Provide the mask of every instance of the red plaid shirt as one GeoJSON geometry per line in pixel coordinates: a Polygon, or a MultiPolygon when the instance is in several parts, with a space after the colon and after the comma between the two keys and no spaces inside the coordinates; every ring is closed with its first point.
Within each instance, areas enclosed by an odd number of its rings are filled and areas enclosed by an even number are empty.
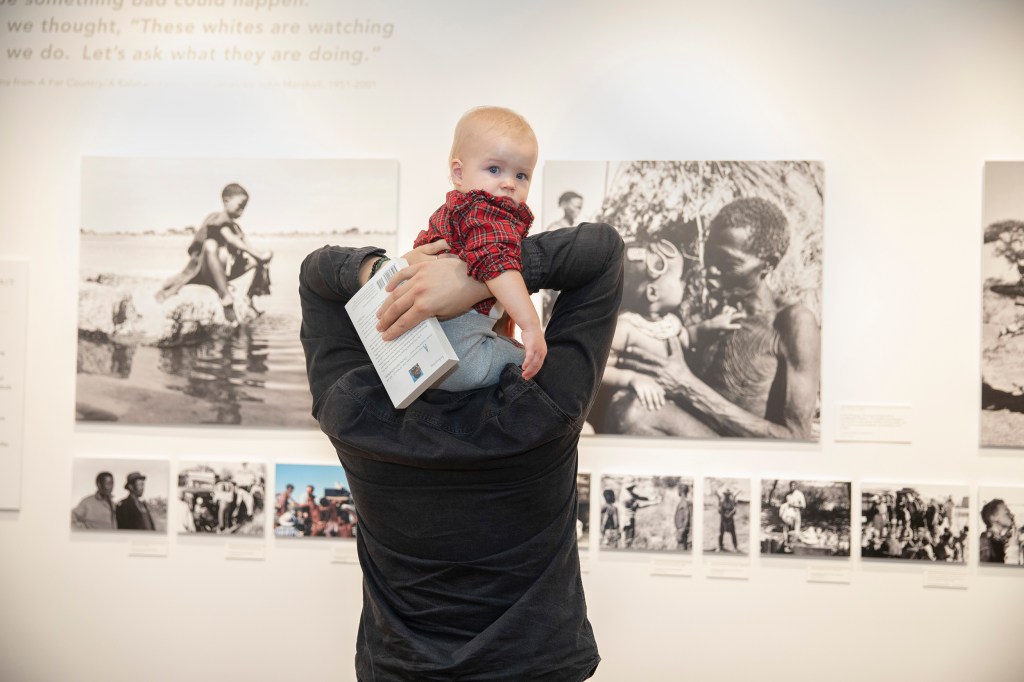
{"type": "MultiPolygon", "coordinates": [[[[521,241],[527,234],[533,220],[533,214],[525,203],[517,205],[510,197],[497,197],[481,190],[474,190],[468,193],[453,190],[447,193],[445,203],[430,217],[428,229],[420,232],[415,241],[415,248],[444,238],[452,251],[467,263],[469,276],[484,283],[508,270],[521,271],[521,241]]],[[[488,315],[495,302],[494,297],[476,304],[475,309],[482,314],[488,315]]]]}

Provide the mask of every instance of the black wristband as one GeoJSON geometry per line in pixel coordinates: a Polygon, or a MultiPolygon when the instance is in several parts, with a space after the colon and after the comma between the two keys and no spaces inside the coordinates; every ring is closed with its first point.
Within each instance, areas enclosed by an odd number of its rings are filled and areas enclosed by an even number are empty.
{"type": "Polygon", "coordinates": [[[375,261],[371,267],[371,269],[369,277],[372,279],[383,265],[390,260],[387,256],[382,256],[375,261]]]}

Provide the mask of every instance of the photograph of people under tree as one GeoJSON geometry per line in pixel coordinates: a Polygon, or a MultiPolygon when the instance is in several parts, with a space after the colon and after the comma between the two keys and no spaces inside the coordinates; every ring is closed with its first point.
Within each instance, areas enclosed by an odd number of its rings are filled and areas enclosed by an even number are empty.
{"type": "Polygon", "coordinates": [[[707,438],[728,437],[816,441],[819,437],[819,393],[824,171],[821,163],[809,161],[679,161],[569,162],[547,162],[544,171],[544,207],[552,206],[543,223],[552,222],[560,198],[570,191],[586,199],[580,220],[611,223],[626,239],[625,282],[617,329],[602,388],[589,422],[596,433],[707,438]]]}

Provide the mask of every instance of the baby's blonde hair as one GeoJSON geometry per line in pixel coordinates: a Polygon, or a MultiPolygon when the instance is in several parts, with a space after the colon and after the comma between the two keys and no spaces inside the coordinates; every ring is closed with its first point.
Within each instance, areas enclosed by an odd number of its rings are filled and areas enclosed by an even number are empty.
{"type": "Polygon", "coordinates": [[[481,106],[469,110],[460,118],[456,126],[449,158],[449,162],[458,157],[462,148],[468,141],[485,136],[512,135],[521,135],[527,137],[536,145],[536,136],[532,128],[523,116],[508,108],[493,106],[481,106]]]}

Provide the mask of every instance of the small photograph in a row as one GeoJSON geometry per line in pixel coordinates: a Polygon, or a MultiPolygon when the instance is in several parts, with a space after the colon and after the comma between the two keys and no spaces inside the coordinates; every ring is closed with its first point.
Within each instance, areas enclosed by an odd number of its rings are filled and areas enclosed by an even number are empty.
{"type": "Polygon", "coordinates": [[[761,554],[812,557],[850,557],[851,483],[847,481],[816,481],[781,479],[769,479],[761,481],[761,533],[760,548],[761,554]]]}
{"type": "Polygon", "coordinates": [[[861,491],[861,554],[863,558],[956,563],[965,563],[969,544],[969,491],[967,486],[911,484],[865,484],[861,491]]]}
{"type": "Polygon", "coordinates": [[[276,468],[274,521],[274,534],[278,537],[307,538],[330,538],[351,539],[356,536],[358,528],[358,518],[344,468],[338,465],[278,464],[276,468]]]}

